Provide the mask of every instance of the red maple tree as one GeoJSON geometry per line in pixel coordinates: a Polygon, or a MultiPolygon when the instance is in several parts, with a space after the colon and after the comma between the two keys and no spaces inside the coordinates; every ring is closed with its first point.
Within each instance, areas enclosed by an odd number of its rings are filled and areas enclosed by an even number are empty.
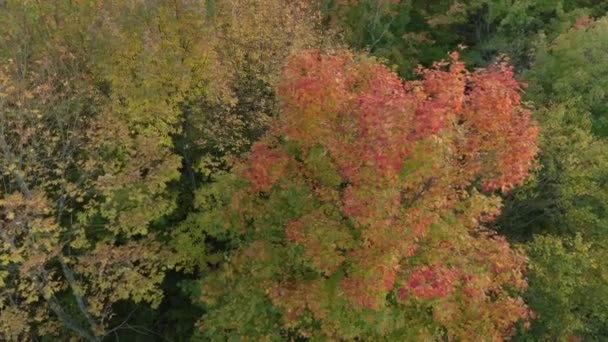
{"type": "Polygon", "coordinates": [[[528,309],[516,293],[527,286],[522,274],[525,258],[504,240],[482,226],[501,212],[498,192],[505,192],[525,181],[536,154],[537,127],[521,103],[521,88],[504,62],[476,72],[468,72],[456,53],[429,69],[419,69],[420,80],[403,83],[394,73],[374,60],[344,52],[332,54],[310,51],[294,56],[285,69],[284,80],[277,89],[284,106],[269,135],[252,149],[249,160],[236,172],[251,185],[232,200],[225,213],[237,211],[242,220],[226,222],[242,235],[242,247],[234,253],[248,256],[230,267],[272,271],[250,274],[249,286],[266,294],[274,307],[283,309],[283,326],[302,336],[321,336],[332,338],[396,336],[418,324],[421,337],[441,334],[466,340],[483,335],[496,340],[511,334],[514,323],[528,317],[528,309]],[[280,194],[296,186],[308,194],[295,200],[298,214],[290,213],[275,226],[264,218],[276,214],[280,194]],[[275,228],[283,237],[270,239],[275,228]],[[270,256],[284,258],[281,264],[270,256]]]}

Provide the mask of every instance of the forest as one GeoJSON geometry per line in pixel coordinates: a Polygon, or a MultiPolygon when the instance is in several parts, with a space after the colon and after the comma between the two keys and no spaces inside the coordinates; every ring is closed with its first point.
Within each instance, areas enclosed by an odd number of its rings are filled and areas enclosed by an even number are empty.
{"type": "Polygon", "coordinates": [[[0,0],[0,341],[608,341],[608,0],[0,0]]]}

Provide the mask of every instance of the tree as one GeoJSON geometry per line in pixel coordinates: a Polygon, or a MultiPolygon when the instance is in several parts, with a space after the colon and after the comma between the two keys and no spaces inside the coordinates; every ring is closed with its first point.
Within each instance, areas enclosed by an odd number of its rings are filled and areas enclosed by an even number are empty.
{"type": "Polygon", "coordinates": [[[264,135],[273,119],[280,111],[274,88],[289,55],[303,49],[330,45],[331,40],[317,29],[319,18],[318,11],[305,1],[263,0],[258,1],[240,0],[211,1],[207,29],[213,38],[212,50],[217,59],[215,66],[219,72],[212,75],[214,89],[221,86],[217,96],[195,93],[188,96],[182,104],[182,131],[176,138],[176,147],[184,161],[182,172],[182,191],[178,209],[172,216],[170,245],[179,258],[178,268],[183,278],[179,283],[181,288],[192,289],[191,278],[197,278],[200,266],[198,257],[204,253],[204,238],[198,234],[186,229],[180,223],[195,206],[194,193],[202,186],[206,186],[216,174],[221,174],[230,168],[230,159],[248,151],[253,143],[264,135]]]}
{"type": "Polygon", "coordinates": [[[572,337],[587,340],[604,340],[608,335],[608,319],[605,308],[608,303],[606,282],[605,249],[598,249],[597,245],[586,241],[580,235],[574,236],[538,235],[525,247],[530,259],[529,289],[526,295],[526,301],[535,312],[536,317],[530,331],[522,333],[518,338],[539,340],[543,339],[566,340],[572,337]]]}
{"type": "Polygon", "coordinates": [[[410,1],[379,0],[346,1],[318,0],[319,6],[323,15],[323,22],[328,29],[336,31],[348,46],[355,49],[366,50],[375,55],[384,58],[398,66],[400,74],[410,76],[416,64],[420,45],[431,42],[425,34],[417,34],[413,32],[408,36],[406,32],[412,23],[412,5],[410,1]]]}
{"type": "Polygon", "coordinates": [[[539,143],[541,150],[539,157],[540,166],[534,181],[515,191],[507,199],[503,214],[497,223],[504,234],[525,244],[530,256],[530,288],[526,298],[533,311],[538,312],[538,319],[534,320],[531,331],[521,336],[536,339],[579,337],[588,340],[602,340],[608,336],[608,318],[605,314],[605,306],[608,301],[608,288],[604,279],[608,265],[605,261],[607,237],[606,233],[608,201],[606,185],[608,161],[606,133],[605,83],[605,65],[598,62],[606,58],[607,19],[592,21],[582,17],[573,27],[553,39],[546,38],[538,42],[533,68],[524,74],[529,84],[528,94],[537,104],[536,116],[542,128],[539,143]]]}
{"type": "Polygon", "coordinates": [[[234,172],[216,176],[217,181],[199,192],[197,201],[200,209],[185,222],[185,228],[203,235],[211,242],[200,262],[211,265],[201,280],[201,300],[207,311],[201,321],[202,337],[221,339],[238,338],[387,339],[447,337],[465,339],[482,336],[495,339],[511,335],[514,323],[528,317],[528,310],[517,293],[527,287],[522,274],[525,258],[504,240],[483,227],[483,222],[490,221],[499,213],[500,199],[494,192],[510,190],[526,179],[536,153],[536,126],[520,103],[520,89],[511,69],[503,63],[470,74],[454,53],[451,62],[438,63],[431,69],[419,69],[422,80],[402,83],[398,77],[374,60],[342,51],[331,55],[310,51],[291,57],[278,91],[283,104],[281,114],[266,137],[254,145],[247,160],[234,163],[234,172]]]}
{"type": "Polygon", "coordinates": [[[478,0],[443,0],[439,1],[407,0],[398,1],[388,0],[373,1],[369,0],[341,1],[319,0],[326,18],[326,25],[344,32],[345,43],[354,48],[367,49],[373,54],[386,59],[397,66],[400,74],[409,78],[413,76],[411,71],[418,64],[428,65],[445,55],[446,51],[453,51],[459,47],[463,48],[463,60],[474,66],[485,66],[496,61],[501,55],[506,54],[518,70],[524,70],[530,66],[532,51],[538,36],[542,33],[551,39],[570,27],[578,18],[604,15],[608,5],[605,1],[569,0],[512,0],[500,1],[478,0]]]}
{"type": "Polygon", "coordinates": [[[273,85],[288,56],[298,50],[320,46],[323,36],[315,27],[318,21],[318,13],[304,1],[289,1],[267,0],[258,1],[238,0],[224,0],[222,1],[210,1],[211,8],[208,12],[207,34],[212,37],[210,44],[217,59],[217,67],[220,71],[212,76],[214,87],[223,90],[215,96],[195,93],[191,94],[182,105],[184,111],[183,126],[183,141],[179,144],[184,154],[196,170],[202,158],[205,171],[210,172],[225,164],[225,157],[244,153],[265,133],[272,117],[276,116],[277,108],[273,85]]]}
{"type": "Polygon", "coordinates": [[[2,230],[0,256],[0,335],[3,340],[27,340],[42,337],[66,338],[70,336],[95,341],[129,326],[129,315],[115,322],[115,304],[121,302],[144,303],[156,307],[162,299],[160,284],[167,269],[173,266],[173,255],[161,242],[154,224],[174,209],[174,197],[166,185],[179,177],[180,157],[173,152],[172,135],[179,132],[180,104],[186,89],[206,86],[197,71],[207,69],[210,53],[202,44],[189,51],[178,44],[187,39],[180,27],[193,27],[200,22],[195,15],[179,17],[179,11],[196,14],[196,4],[177,2],[165,5],[127,1],[112,3],[62,1],[47,3],[9,1],[2,3],[2,33],[0,37],[2,48],[0,76],[0,167],[3,177],[0,204],[2,230]]]}
{"type": "Polygon", "coordinates": [[[525,77],[530,84],[530,98],[542,105],[548,105],[552,102],[559,104],[566,103],[570,105],[569,109],[573,110],[582,115],[591,114],[594,134],[604,136],[608,135],[607,110],[605,103],[606,95],[605,89],[608,78],[604,76],[606,72],[606,66],[601,62],[605,57],[605,50],[608,45],[608,40],[605,35],[608,30],[608,19],[593,20],[583,17],[567,31],[552,40],[547,38],[538,42],[536,47],[534,68],[526,73],[525,77]]]}

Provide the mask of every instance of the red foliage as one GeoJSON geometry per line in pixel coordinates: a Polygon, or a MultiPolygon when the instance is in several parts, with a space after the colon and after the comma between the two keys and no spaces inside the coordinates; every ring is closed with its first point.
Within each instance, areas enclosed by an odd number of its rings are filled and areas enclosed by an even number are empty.
{"type": "Polygon", "coordinates": [[[526,178],[537,151],[536,144],[537,127],[531,123],[529,112],[521,107],[520,87],[513,77],[513,70],[504,63],[472,73],[467,72],[457,54],[453,54],[451,63],[437,63],[433,69],[418,71],[424,80],[402,84],[398,77],[382,66],[371,63],[361,63],[355,71],[350,54],[323,56],[318,52],[309,52],[294,57],[286,70],[287,81],[278,90],[285,101],[285,114],[276,129],[277,133],[291,138],[308,147],[318,144],[328,147],[335,158],[344,178],[359,186],[366,180],[394,182],[413,143],[426,139],[447,129],[460,132],[462,136],[453,138],[460,159],[459,169],[464,183],[483,178],[483,190],[492,191],[498,189],[506,191],[522,182],[526,178]]]}
{"type": "MultiPolygon", "coordinates": [[[[324,281],[341,271],[339,290],[354,308],[380,310],[387,305],[387,294],[393,291],[401,301],[446,298],[442,305],[485,315],[480,321],[494,324],[499,337],[518,319],[528,317],[525,305],[502,289],[507,286],[521,289],[526,286],[521,271],[524,261],[506,242],[483,233],[479,223],[490,221],[500,212],[497,203],[487,192],[507,191],[523,182],[532,168],[536,151],[537,128],[521,103],[521,88],[514,78],[512,69],[503,63],[473,72],[468,72],[456,53],[451,55],[451,61],[438,63],[430,69],[419,69],[420,80],[403,83],[393,72],[371,60],[357,58],[346,52],[330,55],[311,50],[293,57],[285,69],[285,79],[277,91],[283,102],[283,114],[273,126],[271,136],[295,143],[303,155],[320,146],[342,178],[341,188],[314,183],[314,192],[319,202],[328,202],[337,208],[358,233],[354,235],[346,223],[329,219],[322,210],[294,219],[285,226],[286,243],[304,247],[304,262],[323,276],[318,279],[297,283],[288,274],[269,294],[274,304],[286,310],[286,320],[294,324],[306,310],[311,310],[315,319],[324,320],[328,309],[324,281]]],[[[255,191],[270,192],[278,180],[307,176],[307,165],[290,156],[283,148],[262,142],[255,146],[245,175],[255,191]]],[[[437,319],[448,326],[448,319],[438,314],[437,319]]]]}
{"type": "Polygon", "coordinates": [[[252,185],[253,190],[260,191],[269,192],[271,188],[283,175],[284,170],[289,160],[289,156],[279,151],[270,149],[265,143],[258,143],[253,146],[251,151],[250,166],[245,173],[244,177],[249,180],[252,185]]]}
{"type": "Polygon", "coordinates": [[[585,29],[587,28],[593,23],[593,19],[588,16],[577,17],[575,24],[575,28],[578,29],[585,29]]]}
{"type": "Polygon", "coordinates": [[[425,299],[436,297],[443,297],[454,291],[454,282],[458,275],[458,271],[454,270],[451,270],[439,265],[434,265],[432,266],[424,266],[413,271],[408,282],[406,287],[399,289],[398,296],[402,300],[408,298],[408,292],[411,292],[414,296],[425,299]]]}
{"type": "Polygon", "coordinates": [[[522,183],[527,176],[537,152],[536,141],[538,129],[531,121],[529,111],[521,107],[521,87],[515,79],[513,69],[504,63],[492,65],[487,69],[471,73],[467,72],[457,53],[453,53],[451,64],[444,62],[438,63],[430,70],[418,70],[424,80],[407,84],[405,89],[413,89],[412,93],[421,92],[425,95],[415,96],[420,101],[416,113],[418,127],[415,131],[415,138],[419,139],[431,134],[436,134],[449,125],[457,125],[463,133],[455,145],[459,152],[461,177],[465,180],[474,180],[481,176],[483,181],[482,188],[487,191],[500,190],[504,192],[522,183]],[[449,65],[448,71],[443,70],[449,65]]]}

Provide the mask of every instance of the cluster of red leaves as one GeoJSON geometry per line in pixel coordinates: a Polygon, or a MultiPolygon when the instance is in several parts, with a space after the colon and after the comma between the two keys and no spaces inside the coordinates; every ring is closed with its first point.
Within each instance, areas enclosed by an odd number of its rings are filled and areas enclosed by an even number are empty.
{"type": "Polygon", "coordinates": [[[581,29],[585,29],[589,27],[593,22],[594,20],[588,16],[582,16],[577,18],[575,24],[575,28],[580,30],[581,29]]]}
{"type": "MultiPolygon", "coordinates": [[[[467,72],[457,54],[452,54],[452,63],[438,63],[431,69],[419,70],[422,80],[402,84],[398,77],[383,66],[373,63],[353,63],[352,56],[346,54],[323,56],[316,52],[310,52],[294,57],[286,70],[287,80],[279,90],[285,102],[284,114],[276,130],[277,134],[291,138],[306,148],[319,144],[328,148],[345,179],[357,186],[372,180],[374,184],[393,185],[413,144],[445,131],[461,135],[452,139],[453,154],[457,159],[462,186],[481,179],[484,190],[491,191],[499,189],[505,191],[521,183],[527,176],[537,151],[536,146],[537,127],[531,122],[530,113],[521,106],[520,86],[514,78],[512,69],[503,63],[473,73],[467,72]]],[[[360,205],[365,206],[366,199],[360,198],[360,205]]]]}
{"type": "MultiPolygon", "coordinates": [[[[507,191],[523,182],[532,168],[536,151],[537,128],[526,109],[521,106],[521,88],[514,78],[512,69],[503,63],[473,72],[467,71],[457,54],[452,54],[450,62],[437,63],[432,69],[418,69],[421,80],[404,83],[391,71],[372,60],[359,59],[346,52],[331,55],[310,51],[291,57],[278,92],[283,102],[283,114],[273,126],[271,136],[295,143],[304,155],[314,148],[321,146],[342,178],[342,189],[315,183],[313,193],[324,194],[316,199],[338,207],[359,233],[354,238],[342,223],[327,219],[321,211],[293,221],[286,226],[287,241],[304,247],[306,263],[326,277],[300,284],[285,280],[276,284],[270,295],[275,304],[288,312],[286,319],[292,325],[307,308],[319,322],[326,318],[327,297],[319,290],[328,277],[341,270],[340,290],[355,308],[380,310],[387,305],[386,295],[393,290],[404,301],[413,296],[421,300],[448,297],[456,291],[475,296],[476,313],[493,312],[491,321],[502,334],[514,322],[528,314],[522,301],[512,300],[502,287],[524,288],[525,284],[521,271],[524,261],[506,243],[479,233],[480,222],[492,220],[499,210],[487,194],[477,196],[480,205],[454,210],[459,204],[471,200],[471,190],[488,192],[507,191]],[[447,241],[441,246],[425,242],[430,226],[441,222],[444,215],[455,215],[459,229],[447,230],[447,241]],[[411,257],[443,256],[446,262],[432,266],[408,266],[411,257]]],[[[281,180],[305,176],[307,166],[282,150],[262,142],[254,147],[245,177],[250,181],[254,190],[268,192],[281,180]]]]}
{"type": "Polygon", "coordinates": [[[259,191],[269,192],[271,188],[283,175],[284,169],[289,159],[287,155],[279,151],[270,149],[268,145],[264,144],[257,144],[252,147],[249,169],[246,171],[245,178],[250,181],[254,190],[259,191]]]}
{"type": "Polygon", "coordinates": [[[423,138],[429,134],[435,134],[444,129],[459,129],[463,134],[455,143],[460,163],[461,177],[465,183],[482,177],[482,188],[487,191],[501,190],[505,192],[523,182],[527,176],[537,152],[536,143],[538,128],[532,123],[529,111],[521,106],[521,86],[514,78],[514,70],[505,63],[492,65],[485,69],[471,73],[466,70],[457,53],[452,53],[450,63],[444,62],[436,63],[432,69],[418,69],[423,81],[406,83],[406,89],[420,94],[415,98],[419,101],[416,112],[416,139],[423,138]]]}
{"type": "Polygon", "coordinates": [[[460,116],[468,133],[464,153],[472,157],[473,169],[478,172],[482,172],[484,181],[483,188],[488,191],[499,189],[505,192],[522,182],[527,176],[537,151],[535,143],[538,131],[537,127],[531,124],[530,113],[520,106],[521,102],[520,87],[515,79],[513,69],[502,63],[497,65],[491,65],[487,71],[475,73],[470,80],[471,90],[467,97],[467,107],[462,110],[460,116]]]}
{"type": "Polygon", "coordinates": [[[451,270],[441,266],[424,266],[413,271],[408,282],[406,287],[402,287],[398,292],[398,297],[402,300],[406,300],[410,293],[419,298],[427,299],[434,297],[443,297],[454,290],[453,284],[459,273],[455,270],[451,270]]]}

